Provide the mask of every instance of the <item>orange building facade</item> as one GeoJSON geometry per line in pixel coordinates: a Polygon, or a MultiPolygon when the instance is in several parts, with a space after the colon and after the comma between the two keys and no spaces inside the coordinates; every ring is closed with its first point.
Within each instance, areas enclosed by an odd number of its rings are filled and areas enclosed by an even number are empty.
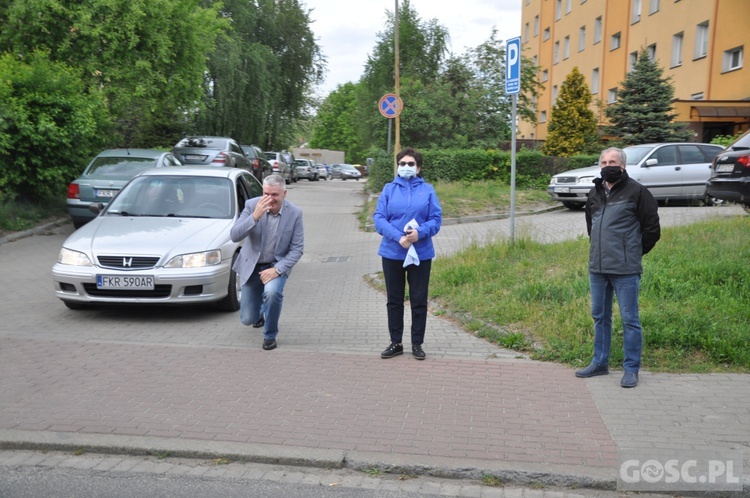
{"type": "Polygon", "coordinates": [[[695,141],[707,142],[718,135],[732,135],[750,128],[750,72],[744,64],[744,50],[750,48],[750,0],[519,0],[522,4],[522,37],[523,55],[539,66],[537,77],[545,88],[535,102],[537,125],[522,121],[518,125],[518,138],[544,140],[555,99],[564,80],[575,66],[583,74],[593,95],[592,107],[601,124],[605,124],[603,107],[617,101],[617,93],[643,47],[658,63],[675,88],[674,108],[677,121],[684,123],[693,131],[695,141]]]}

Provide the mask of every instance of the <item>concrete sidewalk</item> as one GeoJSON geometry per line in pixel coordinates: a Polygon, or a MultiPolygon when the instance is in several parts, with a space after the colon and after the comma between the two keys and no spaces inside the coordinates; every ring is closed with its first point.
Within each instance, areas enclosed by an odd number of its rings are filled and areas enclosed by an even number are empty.
{"type": "MultiPolygon", "coordinates": [[[[385,361],[378,354],[388,343],[384,296],[367,285],[362,277],[379,271],[378,234],[359,231],[355,214],[363,198],[356,182],[317,182],[293,185],[288,198],[304,208],[306,248],[287,285],[277,350],[263,352],[259,330],[241,326],[235,314],[217,315],[198,310],[72,312],[58,303],[45,283],[35,290],[51,296],[4,294],[0,338],[0,448],[84,449],[97,452],[233,458],[247,461],[367,470],[375,468],[402,473],[478,479],[490,473],[512,483],[614,489],[618,472],[618,449],[715,450],[745,449],[745,473],[750,472],[750,374],[679,375],[642,373],[637,389],[620,389],[618,373],[586,380],[576,379],[571,368],[551,363],[536,362],[478,339],[447,319],[429,315],[425,345],[428,361],[415,361],[409,354],[385,361]],[[32,309],[46,310],[41,322],[32,309]]],[[[7,282],[30,278],[49,280],[49,263],[72,226],[50,227],[46,238],[36,235],[0,245],[0,278],[7,282]]],[[[516,219],[516,232],[549,242],[586,233],[581,212],[557,211],[516,219]]],[[[508,234],[508,219],[488,222],[446,225],[435,240],[439,256],[450,254],[472,242],[480,243],[508,234]]],[[[727,208],[669,208],[659,210],[665,227],[709,217],[741,215],[741,209],[727,208]]]]}

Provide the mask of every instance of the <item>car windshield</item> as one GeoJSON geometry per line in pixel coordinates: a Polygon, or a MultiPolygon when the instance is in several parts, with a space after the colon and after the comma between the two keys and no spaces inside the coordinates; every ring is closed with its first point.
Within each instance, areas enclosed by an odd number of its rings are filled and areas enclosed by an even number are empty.
{"type": "Polygon", "coordinates": [[[308,162],[305,160],[295,160],[294,163],[295,165],[300,166],[308,166],[308,162]]]}
{"type": "Polygon", "coordinates": [[[635,165],[639,163],[645,156],[651,152],[655,148],[652,146],[631,146],[623,149],[626,155],[627,161],[627,165],[635,165]]]}
{"type": "Polygon", "coordinates": [[[83,176],[91,178],[121,180],[128,180],[143,171],[155,166],[156,160],[152,158],[124,157],[97,157],[86,171],[83,176]]]}
{"type": "Polygon", "coordinates": [[[730,149],[739,150],[750,149],[750,132],[747,132],[731,145],[730,149]]]}
{"type": "Polygon", "coordinates": [[[277,158],[275,153],[265,153],[266,159],[269,160],[276,160],[277,158]]]}
{"type": "Polygon", "coordinates": [[[233,214],[233,191],[232,184],[227,178],[196,177],[190,176],[142,176],[131,181],[109,205],[105,213],[110,216],[188,217],[193,218],[231,218],[233,214]]]}
{"type": "Polygon", "coordinates": [[[342,165],[342,169],[352,170],[356,170],[356,168],[354,166],[350,165],[346,164],[348,165],[342,165]]]}
{"type": "Polygon", "coordinates": [[[221,150],[228,150],[228,142],[226,139],[197,137],[188,137],[181,140],[175,147],[190,148],[203,148],[221,150]]]}

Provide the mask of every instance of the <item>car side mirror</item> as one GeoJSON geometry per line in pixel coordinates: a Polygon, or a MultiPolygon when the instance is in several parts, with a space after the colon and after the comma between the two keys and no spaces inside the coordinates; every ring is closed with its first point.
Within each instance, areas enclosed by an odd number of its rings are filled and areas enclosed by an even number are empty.
{"type": "Polygon", "coordinates": [[[100,202],[93,202],[88,205],[88,210],[97,215],[104,209],[104,204],[100,202]]]}
{"type": "Polygon", "coordinates": [[[653,159],[649,159],[645,162],[644,166],[648,167],[653,166],[658,164],[658,159],[652,158],[653,159]]]}

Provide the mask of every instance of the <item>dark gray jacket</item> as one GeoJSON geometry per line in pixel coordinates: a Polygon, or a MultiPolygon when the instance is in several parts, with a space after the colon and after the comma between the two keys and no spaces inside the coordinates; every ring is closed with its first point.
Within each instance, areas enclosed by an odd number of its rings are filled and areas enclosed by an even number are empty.
{"type": "Polygon", "coordinates": [[[595,187],[589,193],[585,209],[587,228],[590,239],[589,272],[606,273],[623,275],[642,274],[642,256],[650,251],[660,238],[660,227],[657,202],[647,188],[627,176],[624,171],[622,179],[613,186],[608,196],[601,178],[594,179],[595,187]]]}

